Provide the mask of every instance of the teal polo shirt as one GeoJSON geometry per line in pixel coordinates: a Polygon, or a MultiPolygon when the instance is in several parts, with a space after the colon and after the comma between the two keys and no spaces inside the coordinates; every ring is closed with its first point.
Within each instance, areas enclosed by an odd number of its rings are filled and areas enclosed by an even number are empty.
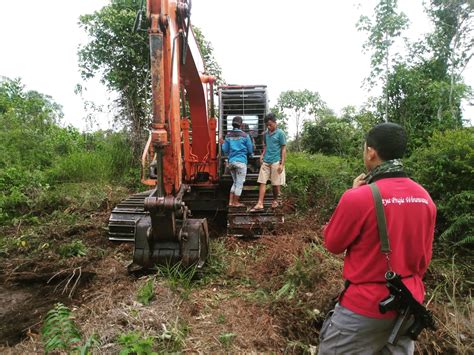
{"type": "Polygon", "coordinates": [[[286,138],[284,133],[280,128],[276,128],[274,132],[269,132],[268,129],[265,133],[265,141],[266,149],[265,154],[263,160],[267,163],[272,164],[281,161],[281,149],[283,145],[286,145],[286,138]]]}

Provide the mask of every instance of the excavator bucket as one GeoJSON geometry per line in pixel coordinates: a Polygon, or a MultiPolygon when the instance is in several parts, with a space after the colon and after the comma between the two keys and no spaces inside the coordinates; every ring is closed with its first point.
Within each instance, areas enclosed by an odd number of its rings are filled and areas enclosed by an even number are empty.
{"type": "Polygon", "coordinates": [[[146,207],[147,198],[154,198],[155,190],[135,194],[123,201],[115,207],[109,219],[109,240],[116,241],[134,241],[133,263],[128,267],[130,272],[152,268],[157,265],[171,265],[179,263],[184,267],[195,265],[198,269],[203,267],[208,253],[209,237],[208,227],[206,219],[187,218],[185,213],[180,219],[167,215],[166,221],[173,220],[174,231],[165,229],[167,224],[163,222],[161,230],[157,224],[161,212],[146,207]]]}

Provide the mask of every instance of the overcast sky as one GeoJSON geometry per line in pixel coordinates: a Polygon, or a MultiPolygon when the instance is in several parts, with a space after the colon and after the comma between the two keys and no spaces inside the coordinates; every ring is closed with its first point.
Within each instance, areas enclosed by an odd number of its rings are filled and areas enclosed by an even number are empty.
{"type": "MultiPolygon", "coordinates": [[[[362,53],[362,45],[365,39],[364,34],[357,32],[355,26],[360,14],[371,14],[375,0],[354,1],[350,0],[317,1],[303,0],[291,2],[280,0],[194,0],[191,19],[193,24],[201,28],[207,40],[212,43],[216,60],[221,65],[224,77],[228,83],[243,84],[264,84],[268,86],[271,105],[275,104],[280,92],[291,89],[317,91],[333,110],[339,113],[342,107],[349,105],[361,106],[370,94],[360,85],[369,72],[369,56],[362,53]],[[364,7],[356,6],[363,1],[364,7]]],[[[77,65],[77,46],[86,41],[86,37],[77,24],[79,16],[99,9],[109,2],[105,0],[85,0],[75,1],[53,0],[24,0],[20,1],[0,1],[0,34],[1,38],[0,75],[12,78],[20,77],[26,87],[52,96],[55,101],[63,106],[65,117],[64,121],[82,129],[86,128],[82,99],[73,93],[75,85],[81,81],[77,65]]],[[[423,12],[421,0],[399,0],[399,7],[411,19],[410,38],[416,38],[431,30],[430,24],[423,12]]],[[[109,95],[97,82],[87,82],[86,99],[102,104],[107,102],[109,95]]],[[[465,74],[467,84],[474,85],[474,66],[472,62],[465,74]]],[[[112,115],[104,114],[100,116],[99,126],[107,128],[112,115]]],[[[474,117],[474,109],[468,108],[467,117],[474,117]]]]}

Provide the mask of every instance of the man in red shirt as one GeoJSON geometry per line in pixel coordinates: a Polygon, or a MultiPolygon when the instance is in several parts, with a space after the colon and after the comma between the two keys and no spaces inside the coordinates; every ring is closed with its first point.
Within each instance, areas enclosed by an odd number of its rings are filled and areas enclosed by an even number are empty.
{"type": "Polygon", "coordinates": [[[436,207],[426,190],[415,182],[407,177],[399,160],[405,152],[407,140],[406,133],[402,127],[393,123],[382,123],[371,129],[367,135],[363,155],[364,163],[368,171],[367,175],[361,174],[353,181],[353,187],[343,194],[333,215],[324,230],[324,240],[326,248],[335,255],[345,252],[343,274],[347,287],[341,295],[332,315],[324,323],[320,333],[320,343],[319,354],[376,354],[381,353],[410,354],[414,353],[414,342],[407,336],[401,336],[396,345],[387,344],[387,341],[394,325],[396,315],[394,311],[383,314],[379,312],[379,302],[389,295],[384,276],[389,268],[401,276],[403,282],[418,302],[423,302],[425,291],[422,279],[431,260],[436,213],[436,207]],[[369,185],[374,182],[380,191],[386,220],[391,252],[388,256],[382,253],[376,215],[374,200],[369,185]]]}

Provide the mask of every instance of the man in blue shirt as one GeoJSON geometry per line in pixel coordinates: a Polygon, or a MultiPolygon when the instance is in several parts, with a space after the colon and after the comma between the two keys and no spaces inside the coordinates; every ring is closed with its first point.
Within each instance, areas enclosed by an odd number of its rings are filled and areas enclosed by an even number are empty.
{"type": "Polygon", "coordinates": [[[284,133],[281,129],[277,128],[276,118],[273,113],[269,113],[265,118],[267,129],[264,136],[264,148],[260,159],[261,165],[258,179],[259,187],[259,198],[257,204],[250,210],[253,212],[265,209],[263,204],[267,181],[270,180],[272,187],[274,200],[271,207],[275,208],[279,206],[280,186],[285,184],[285,174],[286,146],[286,138],[284,133]]]}
{"type": "Polygon", "coordinates": [[[225,140],[221,139],[220,143],[222,144],[222,150],[224,154],[228,155],[228,167],[233,179],[233,184],[230,193],[229,202],[229,206],[240,207],[244,207],[246,206],[238,201],[241,195],[247,171],[247,156],[253,154],[253,145],[249,135],[241,130],[242,122],[242,118],[239,116],[234,117],[232,122],[233,130],[226,135],[225,140]]]}

